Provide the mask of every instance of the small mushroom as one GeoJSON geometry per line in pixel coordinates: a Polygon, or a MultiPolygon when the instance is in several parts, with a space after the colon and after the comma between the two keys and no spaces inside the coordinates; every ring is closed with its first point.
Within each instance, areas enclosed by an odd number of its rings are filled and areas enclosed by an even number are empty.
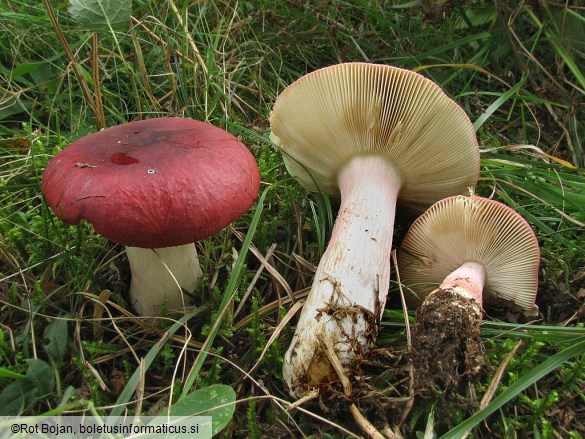
{"type": "Polygon", "coordinates": [[[463,193],[477,182],[479,174],[479,150],[473,127],[464,111],[433,82],[414,72],[389,66],[364,63],[345,63],[321,69],[306,75],[287,87],[276,100],[270,117],[272,142],[281,150],[287,168],[307,189],[341,197],[341,204],[328,246],[318,266],[310,293],[305,303],[290,347],[285,356],[283,374],[291,395],[298,397],[315,386],[340,379],[340,374],[352,375],[356,360],[373,346],[388,292],[393,228],[397,200],[405,206],[419,211],[445,196],[463,193]],[[330,359],[331,352],[335,352],[337,359],[330,359]]]}
{"type": "Polygon", "coordinates": [[[201,274],[194,243],[219,231],[245,213],[257,197],[260,179],[256,162],[249,150],[233,135],[211,124],[189,119],[169,117],[132,122],[112,127],[77,140],[55,156],[43,172],[42,189],[46,201],[60,219],[69,224],[78,224],[83,220],[90,221],[97,233],[114,242],[125,245],[132,275],[130,294],[132,304],[140,315],[148,315],[159,312],[162,304],[167,303],[170,308],[181,307],[185,302],[182,290],[192,294],[201,274]]]}
{"type": "Polygon", "coordinates": [[[413,223],[402,242],[398,256],[398,265],[401,282],[413,292],[417,301],[424,300],[417,312],[416,324],[413,330],[414,365],[420,368],[418,379],[420,388],[436,385],[443,388],[457,385],[461,380],[473,378],[480,370],[483,363],[483,349],[479,340],[479,330],[483,302],[504,305],[521,310],[528,315],[536,315],[538,310],[535,301],[537,291],[540,254],[537,240],[530,226],[517,212],[500,202],[474,195],[449,197],[434,204],[413,223]]]}

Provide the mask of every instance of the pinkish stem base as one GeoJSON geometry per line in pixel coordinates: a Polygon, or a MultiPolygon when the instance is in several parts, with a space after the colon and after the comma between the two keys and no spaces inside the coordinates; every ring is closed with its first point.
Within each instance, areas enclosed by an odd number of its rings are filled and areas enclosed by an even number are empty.
{"type": "Polygon", "coordinates": [[[454,292],[463,296],[475,300],[481,307],[482,303],[482,294],[485,282],[486,274],[484,267],[481,264],[473,262],[466,262],[446,277],[440,286],[441,290],[450,289],[454,292]]]}

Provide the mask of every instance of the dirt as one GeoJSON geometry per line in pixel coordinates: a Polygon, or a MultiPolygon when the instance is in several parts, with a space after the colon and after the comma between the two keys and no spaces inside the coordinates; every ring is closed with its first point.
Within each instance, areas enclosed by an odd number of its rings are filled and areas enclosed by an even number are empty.
{"type": "MultiPolygon", "coordinates": [[[[363,429],[350,413],[350,406],[355,405],[361,414],[377,429],[381,431],[389,425],[394,425],[400,417],[403,410],[404,403],[389,396],[379,389],[385,387],[383,378],[379,383],[373,377],[382,376],[384,371],[387,371],[394,357],[384,350],[374,350],[361,359],[363,363],[352,371],[352,391],[348,396],[340,382],[331,382],[320,385],[318,396],[314,399],[303,404],[303,408],[327,419],[357,434],[366,436],[363,429]]],[[[339,431],[334,425],[329,429],[327,425],[319,424],[320,434],[338,435],[339,431]]],[[[314,422],[313,418],[309,416],[301,423],[314,422]]]]}
{"type": "Polygon", "coordinates": [[[484,356],[485,349],[480,339],[481,314],[477,314],[477,305],[471,300],[446,290],[439,289],[428,297],[417,311],[415,324],[412,334],[412,359],[415,370],[414,388],[416,393],[426,395],[448,391],[462,392],[469,383],[477,380],[485,369],[484,356]]]}
{"type": "Polygon", "coordinates": [[[551,324],[559,323],[564,324],[568,321],[575,323],[579,321],[585,321],[585,271],[581,271],[567,282],[564,278],[564,273],[559,273],[554,278],[544,279],[541,280],[537,297],[537,303],[546,323],[551,324]]]}

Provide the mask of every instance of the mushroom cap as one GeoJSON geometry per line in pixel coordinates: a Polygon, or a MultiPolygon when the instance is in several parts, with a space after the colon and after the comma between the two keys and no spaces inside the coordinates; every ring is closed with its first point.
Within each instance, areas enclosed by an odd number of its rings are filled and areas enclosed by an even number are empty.
{"type": "Polygon", "coordinates": [[[282,150],[287,168],[310,191],[320,191],[333,195],[338,194],[337,177],[344,165],[357,155],[377,155],[387,158],[399,173],[402,184],[398,197],[402,203],[416,210],[423,210],[435,201],[450,195],[467,193],[468,188],[475,185],[479,177],[480,163],[479,148],[472,123],[459,105],[445,94],[437,84],[415,72],[390,66],[366,63],[344,63],[320,69],[304,76],[290,85],[278,96],[270,116],[272,142],[282,150]]]}
{"type": "Polygon", "coordinates": [[[132,122],[112,127],[77,140],[59,153],[50,161],[43,174],[42,189],[47,203],[63,221],[69,224],[77,224],[82,220],[88,220],[98,233],[112,241],[132,247],[157,248],[181,245],[202,239],[220,230],[241,216],[253,203],[257,196],[260,180],[257,164],[252,154],[237,138],[222,129],[200,121],[175,117],[169,117],[132,122]]]}
{"type": "Polygon", "coordinates": [[[424,298],[440,284],[453,271],[466,262],[477,262],[485,268],[486,276],[484,295],[486,303],[496,303],[504,301],[531,314],[537,313],[535,302],[538,284],[538,273],[540,254],[537,238],[528,223],[515,211],[501,202],[473,195],[448,197],[434,204],[413,223],[402,242],[398,256],[398,265],[401,281],[415,292],[419,299],[424,298]]]}

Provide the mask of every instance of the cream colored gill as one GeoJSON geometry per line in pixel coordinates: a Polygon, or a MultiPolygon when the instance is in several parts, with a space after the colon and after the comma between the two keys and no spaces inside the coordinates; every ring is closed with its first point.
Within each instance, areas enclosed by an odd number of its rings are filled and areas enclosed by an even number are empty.
{"type": "Polygon", "coordinates": [[[356,155],[379,155],[392,163],[401,175],[403,186],[400,196],[403,202],[417,209],[422,209],[438,199],[467,191],[467,187],[475,185],[479,172],[479,149],[471,123],[461,108],[453,101],[433,82],[414,72],[384,65],[360,63],[348,63],[322,69],[306,75],[285,89],[277,99],[270,117],[273,141],[281,149],[288,170],[300,179],[307,189],[334,194],[338,193],[336,181],[341,168],[356,155]]]}
{"type": "Polygon", "coordinates": [[[538,284],[538,268],[540,257],[538,243],[533,231],[523,218],[513,210],[501,203],[477,196],[455,196],[437,202],[413,223],[402,244],[399,259],[401,279],[415,290],[419,296],[424,297],[450,273],[466,262],[475,262],[481,264],[486,271],[485,298],[488,303],[501,299],[513,303],[527,311],[533,308],[538,284]]]}

